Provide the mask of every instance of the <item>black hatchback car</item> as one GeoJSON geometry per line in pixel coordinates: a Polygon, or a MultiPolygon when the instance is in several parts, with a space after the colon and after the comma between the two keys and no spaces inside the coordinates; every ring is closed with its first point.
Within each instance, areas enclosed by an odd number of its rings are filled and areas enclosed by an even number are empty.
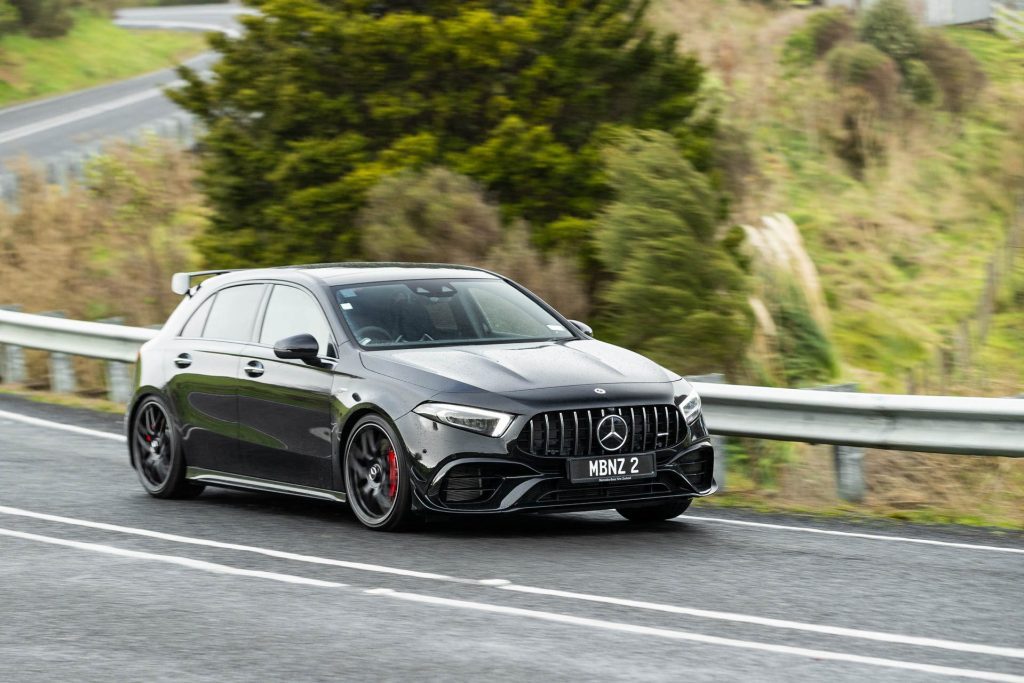
{"type": "Polygon", "coordinates": [[[137,388],[126,417],[131,462],[147,492],[161,498],[194,496],[207,485],[293,494],[348,503],[361,523],[375,529],[397,529],[431,512],[480,514],[615,509],[634,522],[663,520],[683,513],[693,498],[714,492],[713,453],[696,394],[687,381],[636,353],[593,339],[588,326],[567,319],[520,285],[488,271],[459,266],[356,263],[176,274],[171,287],[185,297],[156,338],[143,346],[137,367],[137,388]]]}

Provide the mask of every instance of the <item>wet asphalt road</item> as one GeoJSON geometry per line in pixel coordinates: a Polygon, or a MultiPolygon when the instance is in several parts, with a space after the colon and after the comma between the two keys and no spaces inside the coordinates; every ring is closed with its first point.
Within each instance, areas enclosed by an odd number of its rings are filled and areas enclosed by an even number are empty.
{"type": "MultiPolygon", "coordinates": [[[[416,533],[384,534],[363,530],[344,506],[264,494],[212,490],[193,501],[160,501],[143,494],[117,437],[75,433],[12,419],[0,412],[0,681],[98,680],[474,680],[489,679],[839,681],[1024,680],[1024,534],[953,527],[850,523],[694,507],[681,519],[648,528],[636,528],[609,512],[435,521],[416,533]]],[[[0,411],[117,434],[119,418],[0,397],[0,411]]]]}

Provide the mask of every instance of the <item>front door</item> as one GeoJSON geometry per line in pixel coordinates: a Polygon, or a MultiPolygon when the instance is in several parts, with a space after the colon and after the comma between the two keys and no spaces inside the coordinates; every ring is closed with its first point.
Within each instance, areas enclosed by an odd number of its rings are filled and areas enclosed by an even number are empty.
{"type": "Polygon", "coordinates": [[[335,376],[330,359],[338,354],[322,307],[306,290],[292,285],[273,285],[256,341],[244,349],[237,372],[239,472],[251,477],[325,489],[333,489],[332,442],[332,390],[335,376]],[[275,356],[273,346],[277,341],[298,334],[312,334],[320,344],[321,365],[311,365],[299,360],[280,359],[275,356]]]}

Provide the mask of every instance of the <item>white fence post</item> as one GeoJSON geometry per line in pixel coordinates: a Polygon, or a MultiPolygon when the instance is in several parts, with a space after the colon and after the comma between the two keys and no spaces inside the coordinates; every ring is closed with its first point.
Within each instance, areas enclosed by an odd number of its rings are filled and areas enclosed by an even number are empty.
{"type": "MultiPolygon", "coordinates": [[[[133,385],[130,364],[118,361],[106,361],[106,368],[107,390],[109,400],[118,403],[127,403],[131,397],[133,385]]],[[[96,321],[103,323],[119,325],[124,325],[124,317],[116,316],[96,321]]]]}
{"type": "MultiPolygon", "coordinates": [[[[57,393],[65,393],[70,394],[77,392],[77,383],[74,370],[72,356],[59,352],[51,352],[49,361],[50,377],[50,391],[57,393]]],[[[50,311],[39,314],[47,317],[66,318],[66,314],[61,311],[50,311]]]]}
{"type": "MultiPolygon", "coordinates": [[[[864,448],[844,445],[833,445],[834,465],[837,493],[842,500],[859,503],[863,501],[866,489],[863,471],[864,448]]],[[[858,392],[858,384],[842,384],[819,387],[816,390],[843,392],[858,392]]]]}
{"type": "MultiPolygon", "coordinates": [[[[0,383],[13,384],[22,384],[26,381],[27,373],[23,349],[17,346],[9,345],[0,345],[0,383]]],[[[19,311],[23,308],[19,305],[2,305],[0,310],[19,311]]]]}

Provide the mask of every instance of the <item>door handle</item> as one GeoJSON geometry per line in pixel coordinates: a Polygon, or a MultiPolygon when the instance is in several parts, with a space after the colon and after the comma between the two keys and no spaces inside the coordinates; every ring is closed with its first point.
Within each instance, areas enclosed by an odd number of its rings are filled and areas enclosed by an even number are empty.
{"type": "Polygon", "coordinates": [[[247,363],[244,370],[247,375],[251,377],[261,377],[264,373],[264,365],[258,361],[252,360],[247,363]]]}
{"type": "Polygon", "coordinates": [[[192,358],[190,354],[186,353],[182,353],[173,360],[174,364],[179,368],[185,368],[189,367],[192,363],[192,358]]]}

